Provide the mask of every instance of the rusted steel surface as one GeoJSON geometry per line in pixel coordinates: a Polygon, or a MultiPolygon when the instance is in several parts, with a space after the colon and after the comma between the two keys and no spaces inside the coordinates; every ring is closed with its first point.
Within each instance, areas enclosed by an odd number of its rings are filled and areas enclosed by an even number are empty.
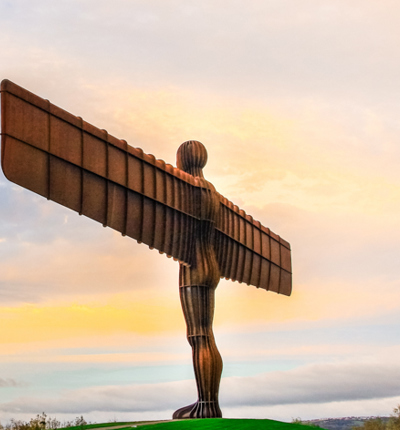
{"type": "MultiPolygon", "coordinates": [[[[194,176],[136,148],[56,106],[5,79],[1,84],[2,122],[2,168],[8,179],[26,188],[91,218],[178,260],[183,264],[190,265],[193,253],[190,241],[199,219],[194,203],[195,195],[202,187],[194,176]]],[[[220,276],[286,295],[291,293],[291,266],[290,245],[221,195],[219,213],[217,218],[214,243],[220,276]]]]}

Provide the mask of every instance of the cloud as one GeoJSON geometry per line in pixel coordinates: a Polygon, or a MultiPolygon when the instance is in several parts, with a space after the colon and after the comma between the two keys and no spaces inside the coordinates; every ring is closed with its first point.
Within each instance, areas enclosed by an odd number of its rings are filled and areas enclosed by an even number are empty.
{"type": "Polygon", "coordinates": [[[194,397],[193,388],[193,381],[184,381],[171,383],[130,386],[111,386],[87,388],[79,390],[66,391],[57,398],[20,398],[7,403],[0,404],[0,411],[5,412],[17,412],[21,410],[33,413],[38,410],[45,410],[50,413],[87,413],[93,411],[140,412],[149,411],[161,411],[182,406],[188,398],[194,397]]]}
{"type": "MultiPolygon", "coordinates": [[[[255,407],[259,406],[268,407],[279,405],[310,404],[326,404],[334,402],[356,401],[388,398],[398,396],[398,381],[400,377],[400,366],[396,363],[366,362],[343,362],[341,363],[313,364],[286,371],[279,371],[248,377],[231,377],[222,379],[220,396],[221,406],[229,408],[255,407]]],[[[51,398],[39,397],[31,398],[23,397],[1,404],[0,411],[5,412],[33,412],[43,410],[49,413],[87,413],[95,411],[136,412],[172,410],[185,404],[194,397],[194,380],[157,384],[93,387],[76,390],[65,390],[60,394],[51,398]]]]}
{"type": "Polygon", "coordinates": [[[0,377],[0,388],[7,387],[15,387],[24,386],[25,384],[14,379],[10,378],[5,378],[5,379],[0,377]]]}
{"type": "Polygon", "coordinates": [[[229,378],[224,383],[221,393],[221,397],[229,406],[252,405],[277,405],[303,403],[326,403],[330,402],[392,397],[398,395],[398,386],[397,381],[400,376],[400,366],[393,364],[389,366],[384,366],[380,363],[332,363],[330,364],[314,364],[282,372],[277,372],[246,378],[229,378]]]}
{"type": "Polygon", "coordinates": [[[0,320],[8,325],[7,331],[0,334],[0,343],[25,343],[97,336],[108,336],[112,334],[127,333],[151,334],[165,332],[183,331],[183,319],[178,298],[158,297],[148,300],[139,292],[132,295],[116,297],[107,304],[96,304],[86,305],[75,303],[60,306],[53,303],[46,306],[39,306],[30,304],[17,307],[13,306],[8,308],[4,307],[0,308],[0,320]]]}
{"type": "Polygon", "coordinates": [[[0,241],[0,294],[3,305],[13,304],[45,302],[58,297],[78,296],[107,294],[114,295],[123,292],[142,290],[142,295],[149,295],[154,285],[162,296],[168,291],[177,292],[178,264],[154,251],[150,252],[147,246],[138,244],[132,239],[123,237],[112,229],[104,229],[101,225],[31,193],[8,184],[0,204],[0,214],[2,221],[0,228],[0,237],[6,240],[0,241]],[[170,277],[170,283],[165,282],[166,272],[170,277]],[[157,265],[158,270],[150,269],[157,265]]]}
{"type": "MultiPolygon", "coordinates": [[[[87,75],[101,75],[103,79],[131,79],[145,86],[150,81],[168,85],[193,86],[201,89],[229,93],[253,94],[265,97],[284,96],[288,98],[326,96],[361,100],[397,100],[391,84],[397,77],[398,58],[392,55],[398,43],[397,21],[398,5],[389,1],[378,3],[371,1],[349,3],[340,1],[321,4],[311,0],[300,3],[291,0],[283,2],[278,8],[272,1],[255,1],[244,10],[239,3],[231,5],[228,14],[224,2],[205,1],[198,5],[189,5],[181,0],[167,3],[156,1],[130,3],[124,0],[120,0],[112,7],[104,1],[97,2],[94,9],[92,1],[73,1],[53,7],[51,2],[43,0],[35,7],[26,0],[14,1],[12,7],[3,4],[1,27],[6,40],[18,41],[21,47],[20,55],[26,62],[30,60],[29,52],[40,48],[41,55],[35,56],[42,68],[69,69],[68,64],[79,58],[79,67],[87,75]],[[29,44],[24,44],[26,31],[29,33],[29,44]]],[[[73,77],[66,74],[66,79],[78,78],[79,73],[73,73],[73,77]]],[[[32,57],[34,71],[38,69],[32,57]]]]}

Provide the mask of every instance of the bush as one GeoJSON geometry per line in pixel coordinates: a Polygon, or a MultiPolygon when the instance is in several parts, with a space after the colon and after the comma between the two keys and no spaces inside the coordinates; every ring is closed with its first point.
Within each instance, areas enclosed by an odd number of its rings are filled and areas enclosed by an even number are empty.
{"type": "Polygon", "coordinates": [[[55,418],[48,417],[44,412],[41,414],[37,414],[35,418],[31,418],[29,422],[27,422],[20,420],[11,419],[9,424],[2,426],[0,422],[0,430],[54,430],[59,429],[65,427],[81,426],[82,427],[88,424],[85,419],[81,416],[75,418],[75,420],[64,422],[62,423],[55,418]]]}
{"type": "Polygon", "coordinates": [[[352,430],[387,430],[386,428],[387,424],[380,418],[373,418],[375,419],[370,419],[364,422],[362,426],[358,426],[352,427],[352,430]]]}
{"type": "Polygon", "coordinates": [[[400,430],[400,405],[398,405],[393,411],[394,413],[390,418],[387,425],[387,430],[400,430]]]}

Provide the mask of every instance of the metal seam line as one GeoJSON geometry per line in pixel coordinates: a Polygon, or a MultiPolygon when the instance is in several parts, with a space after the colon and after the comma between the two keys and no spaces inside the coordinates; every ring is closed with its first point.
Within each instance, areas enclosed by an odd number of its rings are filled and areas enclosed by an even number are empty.
{"type": "Polygon", "coordinates": [[[103,227],[108,227],[109,207],[109,155],[109,135],[107,130],[103,129],[102,131],[105,132],[106,137],[105,142],[106,146],[105,163],[105,168],[106,172],[105,176],[106,182],[105,193],[106,191],[105,202],[105,222],[103,223],[103,227]]]}
{"type": "Polygon", "coordinates": [[[126,146],[125,151],[125,184],[126,188],[125,189],[125,206],[124,223],[122,235],[126,237],[128,218],[128,203],[129,183],[129,164],[128,143],[124,139],[123,143],[124,142],[126,146]]]}
{"type": "Polygon", "coordinates": [[[80,206],[79,215],[82,215],[83,211],[83,194],[84,190],[83,188],[84,176],[83,171],[84,173],[84,136],[83,125],[83,121],[82,117],[76,117],[80,119],[81,123],[81,159],[80,180],[80,206]]]}
{"type": "Polygon", "coordinates": [[[47,199],[50,200],[50,192],[51,180],[50,176],[51,166],[51,115],[52,117],[50,110],[51,104],[49,100],[47,100],[48,106],[48,148],[47,155],[48,153],[47,160],[47,166],[48,170],[47,181],[47,199]]]}

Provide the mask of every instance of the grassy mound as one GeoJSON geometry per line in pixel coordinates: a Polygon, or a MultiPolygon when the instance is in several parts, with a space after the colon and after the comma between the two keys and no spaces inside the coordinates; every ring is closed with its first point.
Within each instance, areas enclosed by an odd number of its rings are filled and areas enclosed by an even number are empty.
{"type": "Polygon", "coordinates": [[[265,430],[315,430],[315,427],[311,427],[298,424],[287,423],[265,419],[225,419],[218,418],[214,419],[190,420],[175,421],[153,424],[143,425],[137,426],[141,430],[187,430],[191,429],[196,430],[265,430]]]}
{"type": "Polygon", "coordinates": [[[156,422],[148,423],[144,422],[120,423],[113,423],[95,424],[68,428],[68,430],[86,430],[106,428],[114,428],[118,427],[118,430],[131,430],[135,428],[139,430],[226,430],[311,430],[315,430],[315,426],[313,427],[305,425],[293,423],[288,423],[265,419],[229,419],[218,418],[214,419],[200,419],[176,421],[156,422]]]}

